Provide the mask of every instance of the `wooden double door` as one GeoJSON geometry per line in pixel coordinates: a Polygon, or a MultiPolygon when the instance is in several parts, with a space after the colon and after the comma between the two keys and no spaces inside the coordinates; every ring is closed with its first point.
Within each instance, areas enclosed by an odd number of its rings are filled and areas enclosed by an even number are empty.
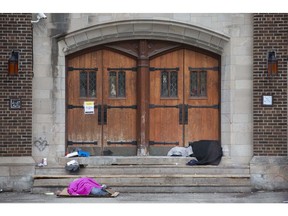
{"type": "Polygon", "coordinates": [[[209,56],[186,49],[180,49],[157,57],[151,60],[150,65],[153,71],[150,75],[150,147],[152,154],[162,154],[167,151],[173,146],[188,146],[190,142],[201,140],[220,140],[219,121],[219,73],[218,60],[209,56]]]}
{"type": "Polygon", "coordinates": [[[67,141],[68,151],[78,148],[88,151],[93,155],[112,155],[113,153],[119,155],[125,154],[132,155],[136,155],[136,112],[137,108],[136,99],[136,60],[121,54],[107,50],[97,50],[70,58],[69,57],[67,72],[67,134],[67,141]],[[125,152],[120,152],[124,146],[125,152]]]}
{"type": "MultiPolygon", "coordinates": [[[[67,57],[66,84],[66,131],[67,151],[77,148],[89,151],[91,155],[136,155],[140,148],[146,148],[149,155],[165,155],[173,146],[187,146],[190,142],[202,139],[220,140],[219,96],[219,58],[184,47],[170,44],[165,47],[165,43],[161,43],[154,49],[149,49],[142,46],[138,46],[136,41],[125,44],[118,44],[71,55],[67,57]],[[134,47],[130,44],[136,43],[134,47]]],[[[157,40],[152,43],[157,44],[157,40]]]]}

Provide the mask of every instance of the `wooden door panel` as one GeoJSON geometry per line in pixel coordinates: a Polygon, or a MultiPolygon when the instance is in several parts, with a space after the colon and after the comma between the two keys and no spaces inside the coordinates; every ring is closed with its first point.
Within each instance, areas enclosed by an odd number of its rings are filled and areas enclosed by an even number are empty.
{"type": "Polygon", "coordinates": [[[136,114],[137,108],[136,93],[136,60],[127,56],[107,50],[103,50],[103,66],[104,64],[103,73],[103,104],[108,106],[107,111],[107,124],[103,126],[103,138],[104,142],[103,145],[105,149],[114,147],[114,155],[118,151],[115,147],[121,148],[122,147],[130,147],[134,149],[136,155],[136,114]],[[116,74],[116,90],[114,91],[110,84],[112,83],[110,73],[116,74]]]}
{"type": "Polygon", "coordinates": [[[192,104],[197,105],[210,105],[219,103],[219,75],[218,60],[209,56],[199,53],[194,52],[190,50],[185,50],[184,68],[185,68],[184,72],[185,88],[184,97],[185,103],[187,102],[192,105],[192,104]],[[207,96],[201,97],[190,97],[190,71],[207,71],[207,96]]]}
{"type": "MultiPolygon", "coordinates": [[[[113,153],[118,151],[116,148],[134,145],[129,151],[135,153],[128,153],[136,155],[136,104],[136,71],[131,69],[136,67],[136,60],[118,53],[106,50],[99,50],[83,54],[79,56],[69,59],[67,63],[68,67],[75,69],[67,72],[67,104],[70,108],[67,111],[67,139],[69,143],[79,147],[83,147],[92,146],[89,143],[97,142],[97,148],[102,149],[96,154],[100,154],[106,149],[113,149],[113,153]],[[125,79],[125,86],[121,89],[125,89],[125,95],[110,96],[110,72],[120,73],[125,74],[123,78],[121,74],[121,80],[125,79]],[[93,101],[95,105],[94,114],[84,114],[83,105],[85,101],[93,101]],[[97,67],[96,78],[91,80],[92,74],[90,69],[97,67]],[[96,83],[94,87],[90,85],[93,80],[96,83]],[[88,90],[83,97],[83,92],[86,87],[88,90]],[[95,95],[91,90],[95,91],[95,95]],[[83,75],[83,72],[88,73],[83,75]],[[82,85],[80,83],[82,79],[82,85]]],[[[89,151],[97,152],[90,148],[89,151]]]]}
{"type": "Polygon", "coordinates": [[[182,144],[182,125],[179,124],[179,112],[178,108],[156,108],[150,110],[150,140],[156,144],[160,144],[162,143],[166,144],[177,145],[182,144]]]}
{"type": "Polygon", "coordinates": [[[96,110],[96,114],[92,115],[88,115],[84,113],[83,109],[79,109],[75,108],[73,109],[68,111],[68,115],[67,117],[69,120],[68,128],[67,128],[69,132],[68,135],[68,140],[77,143],[83,142],[83,144],[91,142],[91,143],[97,141],[97,145],[101,145],[101,133],[97,132],[102,130],[101,129],[98,125],[97,122],[97,118],[94,117],[94,115],[97,115],[97,108],[96,110]]]}
{"type": "Polygon", "coordinates": [[[106,141],[115,142],[122,141],[123,145],[121,144],[120,146],[125,145],[124,141],[128,142],[135,141],[136,139],[136,109],[109,109],[108,111],[107,124],[106,133],[104,138],[106,141]]]}
{"type": "Polygon", "coordinates": [[[194,108],[196,109],[190,109],[189,112],[188,117],[188,123],[185,127],[185,143],[187,144],[190,142],[200,140],[219,140],[219,114],[218,116],[219,111],[216,109],[194,108]]]}
{"type": "Polygon", "coordinates": [[[188,107],[188,114],[187,112],[188,121],[185,125],[185,143],[187,144],[192,141],[202,140],[200,139],[219,140],[220,138],[220,134],[219,106],[220,102],[219,89],[220,88],[219,81],[219,64],[218,60],[210,56],[189,50],[185,50],[184,66],[185,68],[184,73],[185,81],[184,87],[185,89],[184,100],[188,107]],[[196,73],[203,72],[206,76],[206,94],[202,95],[191,96],[191,82],[190,78],[192,72],[196,73]]]}
{"type": "Polygon", "coordinates": [[[150,140],[153,144],[157,144],[161,145],[161,143],[165,144],[178,145],[183,146],[183,141],[182,136],[183,126],[179,122],[179,110],[178,105],[183,103],[183,90],[182,86],[183,80],[183,68],[182,64],[183,60],[183,50],[178,50],[155,58],[150,61],[150,68],[158,68],[157,70],[150,72],[150,140]],[[161,82],[164,82],[161,78],[161,72],[166,72],[168,73],[173,72],[177,73],[177,96],[170,95],[166,96],[161,95],[161,82]],[[178,70],[173,69],[178,67],[178,70]]]}
{"type": "MultiPolygon", "coordinates": [[[[98,114],[97,105],[102,101],[101,94],[101,82],[98,81],[101,80],[101,75],[98,71],[101,66],[101,52],[93,52],[70,58],[67,62],[68,69],[67,74],[67,87],[66,85],[67,93],[67,139],[68,145],[70,145],[74,148],[75,147],[82,147],[94,145],[101,146],[101,127],[98,123],[98,114]],[[85,73],[85,77],[89,80],[92,75],[88,75],[93,72],[96,78],[94,88],[89,87],[89,83],[86,84],[86,88],[87,92],[81,95],[81,79],[83,82],[83,77],[81,78],[81,73],[85,73]],[[83,105],[85,101],[93,101],[95,106],[94,114],[85,114],[83,105]]],[[[82,92],[83,90],[83,84],[82,86],[82,92]]]]}

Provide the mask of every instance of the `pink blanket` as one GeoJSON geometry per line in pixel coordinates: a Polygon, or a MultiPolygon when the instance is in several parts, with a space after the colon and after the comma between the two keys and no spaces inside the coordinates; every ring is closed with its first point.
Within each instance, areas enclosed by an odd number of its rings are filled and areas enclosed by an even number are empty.
{"type": "Polygon", "coordinates": [[[70,195],[89,195],[93,187],[100,188],[101,188],[101,184],[97,183],[94,179],[85,177],[77,179],[70,183],[67,190],[70,195]]]}

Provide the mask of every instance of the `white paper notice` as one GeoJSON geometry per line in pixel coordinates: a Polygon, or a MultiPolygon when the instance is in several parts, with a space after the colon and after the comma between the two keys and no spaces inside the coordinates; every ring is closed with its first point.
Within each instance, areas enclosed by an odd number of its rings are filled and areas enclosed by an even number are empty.
{"type": "Polygon", "coordinates": [[[94,102],[92,101],[85,101],[84,104],[84,113],[87,114],[94,114],[94,102]]]}

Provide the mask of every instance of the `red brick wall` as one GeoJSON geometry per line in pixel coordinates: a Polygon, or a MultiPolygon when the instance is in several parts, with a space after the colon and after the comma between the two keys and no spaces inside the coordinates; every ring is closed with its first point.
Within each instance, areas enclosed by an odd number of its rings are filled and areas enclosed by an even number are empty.
{"type": "Polygon", "coordinates": [[[253,91],[253,107],[254,129],[253,133],[254,137],[254,156],[287,156],[287,48],[288,26],[287,22],[288,14],[282,14],[254,14],[254,27],[253,64],[253,91]],[[266,59],[267,52],[270,50],[275,50],[278,59],[279,71],[278,75],[271,77],[267,77],[266,59]],[[262,94],[273,95],[274,105],[271,107],[263,107],[261,102],[262,94]]]}
{"type": "Polygon", "coordinates": [[[32,18],[32,14],[0,14],[0,93],[0,156],[31,156],[32,152],[32,67],[33,63],[32,52],[32,38],[33,34],[31,22],[32,18]],[[19,61],[19,76],[7,76],[7,63],[12,50],[19,51],[20,60],[19,61]],[[20,110],[11,110],[9,104],[11,98],[21,99],[22,107],[20,110]]]}

